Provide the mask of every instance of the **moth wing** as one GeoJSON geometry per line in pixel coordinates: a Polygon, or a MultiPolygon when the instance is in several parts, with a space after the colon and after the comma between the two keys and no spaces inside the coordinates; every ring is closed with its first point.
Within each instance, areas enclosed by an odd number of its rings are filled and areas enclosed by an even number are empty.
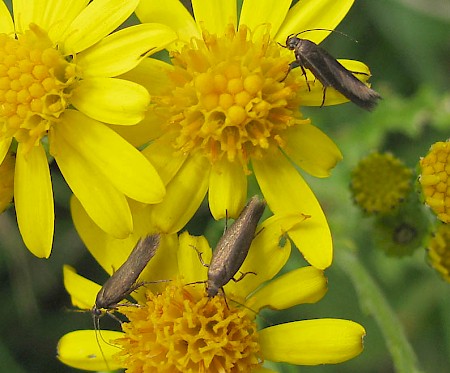
{"type": "Polygon", "coordinates": [[[351,101],[363,108],[369,110],[373,109],[376,105],[377,101],[381,96],[358,79],[332,56],[327,52],[318,46],[315,50],[301,56],[307,64],[304,64],[325,87],[331,87],[335,89],[351,101]]]}

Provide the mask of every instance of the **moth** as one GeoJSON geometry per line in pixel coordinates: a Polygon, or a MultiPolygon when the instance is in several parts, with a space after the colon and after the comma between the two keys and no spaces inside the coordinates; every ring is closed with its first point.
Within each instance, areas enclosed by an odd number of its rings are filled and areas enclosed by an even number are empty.
{"type": "MultiPolygon", "coordinates": [[[[306,78],[306,69],[310,70],[315,77],[324,87],[322,103],[321,106],[324,105],[326,89],[332,87],[348,99],[365,110],[372,110],[377,105],[377,101],[382,98],[377,92],[367,86],[355,77],[352,72],[348,70],[326,51],[310,40],[302,39],[297,36],[303,32],[292,34],[287,37],[285,45],[279,44],[281,46],[290,50],[294,51],[295,60],[289,64],[289,68],[285,76],[282,81],[286,78],[291,70],[297,67],[301,67],[302,73],[306,78]]],[[[310,90],[309,83],[307,88],[310,90]]]]}
{"type": "Polygon", "coordinates": [[[153,256],[155,255],[160,242],[160,238],[159,234],[153,234],[140,239],[127,259],[113,274],[105,283],[96,296],[96,300],[92,310],[93,315],[98,318],[102,313],[102,309],[113,310],[119,305],[119,302],[125,298],[135,290],[144,284],[136,282],[139,276],[153,256]]]}
{"type": "MultiPolygon", "coordinates": [[[[257,225],[264,211],[266,205],[264,201],[260,200],[258,196],[254,196],[250,200],[234,223],[227,229],[219,241],[213,253],[208,269],[206,287],[206,291],[209,298],[213,297],[233,278],[243,263],[248,253],[251,244],[254,237],[257,225]]],[[[253,271],[242,274],[241,278],[248,273],[256,274],[253,271]]]]}

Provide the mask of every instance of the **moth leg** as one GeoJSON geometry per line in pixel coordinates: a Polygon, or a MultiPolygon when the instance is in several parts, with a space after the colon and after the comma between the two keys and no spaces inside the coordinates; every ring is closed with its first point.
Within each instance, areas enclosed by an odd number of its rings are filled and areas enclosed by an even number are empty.
{"type": "Polygon", "coordinates": [[[238,282],[242,280],[246,275],[251,274],[257,275],[257,273],[252,271],[250,271],[243,273],[244,272],[240,272],[240,274],[239,278],[235,279],[236,278],[232,278],[230,279],[234,281],[234,282],[238,282]]]}
{"type": "Polygon", "coordinates": [[[349,70],[350,73],[360,75],[371,76],[371,74],[363,72],[353,71],[351,71],[349,70]]]}
{"type": "Polygon", "coordinates": [[[299,64],[300,67],[302,71],[302,76],[306,77],[305,78],[305,81],[308,88],[308,91],[312,91],[311,90],[309,83],[307,79],[307,76],[306,71],[302,64],[299,64]]]}
{"type": "Polygon", "coordinates": [[[324,85],[323,94],[322,102],[320,106],[322,108],[324,104],[326,96],[326,91],[327,87],[325,86],[324,85]]]}
{"type": "MultiPolygon", "coordinates": [[[[292,69],[299,67],[301,67],[301,65],[300,61],[296,60],[290,63],[286,74],[280,82],[283,82],[287,77],[292,69]]],[[[303,71],[303,66],[302,69],[303,71]]]]}
{"type": "Polygon", "coordinates": [[[198,256],[201,263],[204,267],[209,267],[209,265],[203,261],[203,260],[202,256],[203,252],[200,252],[195,246],[191,245],[190,246],[195,250],[196,250],[198,256]]]}

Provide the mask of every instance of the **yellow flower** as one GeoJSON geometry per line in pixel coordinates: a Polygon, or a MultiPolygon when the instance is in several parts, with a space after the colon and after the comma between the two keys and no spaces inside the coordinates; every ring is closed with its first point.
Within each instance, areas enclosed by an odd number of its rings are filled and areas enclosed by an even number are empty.
{"type": "Polygon", "coordinates": [[[419,180],[422,188],[422,192],[426,203],[436,215],[438,219],[445,223],[450,223],[450,141],[448,140],[445,142],[437,142],[431,146],[428,154],[420,160],[421,173],[419,180]]]}
{"type": "MultiPolygon", "coordinates": [[[[206,294],[204,284],[191,284],[207,279],[207,270],[200,262],[197,251],[202,252],[202,259],[208,264],[212,254],[206,238],[190,236],[186,231],[180,235],[162,235],[160,248],[144,270],[138,281],[173,280],[156,284],[147,284],[132,295],[140,307],[120,306],[118,310],[128,318],[129,322],[121,324],[123,332],[84,330],[74,331],[62,337],[58,345],[58,358],[67,365],[86,370],[110,370],[124,367],[129,372],[267,372],[261,365],[266,360],[302,365],[311,365],[343,362],[356,356],[363,350],[362,339],[366,332],[361,325],[348,320],[330,319],[302,320],[258,329],[255,318],[262,308],[285,309],[301,303],[315,303],[323,297],[327,289],[327,282],[322,270],[310,266],[293,270],[272,280],[288,260],[291,250],[290,241],[280,239],[293,227],[304,225],[308,219],[301,215],[274,215],[259,225],[248,255],[240,270],[243,273],[251,271],[257,274],[248,274],[239,282],[230,281],[224,288],[226,297],[220,294],[209,299],[206,294]]],[[[81,235],[93,255],[110,274],[126,259],[137,240],[124,245],[124,240],[110,239],[87,218],[81,235]]],[[[77,274],[73,268],[64,266],[64,282],[74,305],[86,309],[91,309],[100,286],[77,274]]],[[[82,210],[80,206],[71,208],[82,210]]]]}
{"type": "Polygon", "coordinates": [[[438,223],[434,231],[433,235],[430,239],[428,243],[428,247],[427,254],[429,264],[438,272],[445,281],[450,282],[450,225],[438,223]]]}
{"type": "MultiPolygon", "coordinates": [[[[244,0],[238,23],[235,1],[193,1],[194,19],[178,0],[163,2],[143,0],[135,10],[142,22],[159,22],[172,27],[178,34],[179,40],[168,47],[173,64],[147,58],[135,69],[124,75],[128,79],[143,83],[152,95],[153,103],[146,119],[129,133],[124,129],[120,132],[137,146],[154,140],[143,152],[154,164],[167,187],[167,196],[161,204],[149,207],[151,216],[160,231],[168,233],[179,231],[193,215],[208,191],[209,205],[215,219],[223,218],[226,210],[231,217],[236,217],[247,197],[247,177],[253,173],[269,206],[274,213],[290,213],[300,211],[312,217],[303,226],[290,232],[290,236],[310,263],[320,269],[328,267],[332,260],[332,245],[330,231],[324,214],[314,195],[298,171],[297,166],[316,177],[327,177],[342,155],[333,141],[301,115],[299,107],[303,105],[322,105],[323,88],[319,83],[310,82],[310,92],[300,69],[295,69],[282,81],[294,56],[292,52],[280,47],[277,42],[284,43],[288,34],[316,27],[333,28],[339,23],[354,1],[301,1],[289,10],[291,1],[244,0]]],[[[347,101],[344,97],[329,89],[325,106],[347,101]]],[[[367,66],[355,61],[343,61],[344,65],[354,71],[368,72],[367,66]]],[[[318,31],[305,34],[313,41],[320,42],[329,32],[318,31]]]]}
{"type": "Polygon", "coordinates": [[[411,191],[412,170],[407,167],[401,160],[388,153],[381,154],[375,152],[362,159],[352,171],[351,183],[350,187],[355,203],[369,214],[378,214],[382,215],[395,213],[402,201],[404,201],[411,191]]]}
{"type": "Polygon", "coordinates": [[[135,125],[144,117],[149,101],[149,93],[141,85],[115,77],[133,68],[149,54],[162,49],[177,37],[167,26],[154,24],[139,25],[112,33],[136,8],[139,0],[97,0],[90,2],[67,3],[55,0],[36,0],[31,2],[13,1],[14,22],[4,2],[0,4],[0,162],[11,148],[16,149],[14,200],[19,228],[26,246],[38,257],[48,257],[51,250],[54,226],[53,194],[46,149],[56,161],[66,181],[93,219],[106,231],[119,237],[126,237],[134,226],[126,197],[146,203],[156,203],[161,201],[165,193],[163,185],[153,166],[138,151],[104,123],[125,126],[135,125]]]}

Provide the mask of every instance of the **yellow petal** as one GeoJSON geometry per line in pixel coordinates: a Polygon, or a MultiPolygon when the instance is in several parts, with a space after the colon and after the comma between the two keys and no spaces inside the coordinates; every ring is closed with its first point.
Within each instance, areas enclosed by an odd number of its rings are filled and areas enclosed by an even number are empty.
{"type": "MultiPolygon", "coordinates": [[[[284,22],[276,35],[276,42],[284,43],[288,35],[307,30],[319,28],[334,29],[346,15],[353,4],[355,0],[342,0],[338,1],[332,0],[301,0],[290,9],[284,22]]],[[[300,36],[318,44],[329,35],[330,31],[312,31],[300,36]]]]}
{"type": "Polygon", "coordinates": [[[46,154],[42,146],[36,146],[27,151],[24,146],[20,142],[17,149],[14,183],[14,195],[16,212],[19,229],[25,244],[30,251],[39,258],[48,258],[51,253],[54,229],[54,206],[51,179],[46,154]]]}
{"type": "Polygon", "coordinates": [[[207,280],[207,274],[208,268],[202,264],[199,257],[199,253],[201,253],[201,257],[204,263],[209,264],[211,260],[212,252],[207,240],[204,236],[194,236],[190,235],[186,232],[183,232],[179,237],[178,265],[180,273],[183,277],[183,281],[188,284],[194,282],[207,280]]]}
{"type": "Polygon", "coordinates": [[[138,83],[145,87],[152,96],[157,95],[162,95],[167,94],[168,87],[170,87],[172,83],[169,77],[169,73],[174,70],[174,66],[163,61],[152,58],[146,58],[137,66],[135,68],[124,74],[121,77],[138,83]]]}
{"type": "Polygon", "coordinates": [[[363,349],[363,338],[366,332],[362,326],[352,321],[336,319],[318,319],[316,320],[308,320],[281,324],[266,328],[259,332],[259,340],[262,352],[265,359],[276,362],[285,362],[293,364],[302,365],[335,364],[346,361],[360,354],[363,349]]]}
{"type": "Polygon", "coordinates": [[[109,371],[121,368],[112,357],[120,351],[119,347],[113,345],[111,341],[123,337],[123,333],[114,331],[106,330],[97,331],[91,330],[76,330],[65,335],[59,340],[57,350],[57,358],[66,365],[79,369],[94,371],[109,371]]]}
{"type": "Polygon", "coordinates": [[[199,154],[194,154],[189,157],[167,186],[167,193],[162,203],[147,207],[151,210],[152,222],[158,227],[159,231],[166,233],[172,233],[180,231],[192,217],[197,210],[206,195],[209,180],[210,166],[209,162],[206,158],[199,154]]]}
{"type": "Polygon", "coordinates": [[[89,77],[110,77],[125,73],[138,65],[147,55],[155,53],[161,50],[168,44],[174,41],[177,38],[175,32],[165,25],[157,24],[142,24],[125,28],[108,36],[92,47],[80,54],[77,59],[77,65],[82,69],[84,78],[89,77]]]}
{"type": "Polygon", "coordinates": [[[127,258],[137,240],[135,237],[129,236],[123,239],[117,239],[103,231],[89,216],[78,199],[72,195],[70,203],[72,218],[75,228],[91,254],[94,258],[110,276],[127,258]],[[114,250],[109,249],[114,245],[114,250]]]}
{"type": "Polygon", "coordinates": [[[15,32],[14,27],[13,21],[10,13],[9,10],[4,2],[0,2],[0,33],[5,33],[5,34],[13,36],[14,32],[15,32]]]}
{"type": "Polygon", "coordinates": [[[332,168],[343,158],[339,149],[332,140],[315,126],[308,124],[300,124],[290,129],[288,129],[285,136],[287,143],[283,150],[294,163],[310,174],[316,177],[328,177],[332,168]]]}
{"type": "Polygon", "coordinates": [[[192,5],[195,19],[200,29],[204,29],[211,33],[223,35],[228,24],[237,25],[237,6],[236,1],[232,0],[208,0],[210,1],[193,0],[192,5]]]}
{"type": "Polygon", "coordinates": [[[145,115],[145,111],[150,100],[150,97],[146,89],[139,84],[125,80],[114,78],[91,78],[80,81],[75,89],[71,98],[71,102],[77,109],[92,118],[107,123],[123,125],[132,125],[137,123],[143,119],[145,115]]]}
{"type": "MultiPolygon", "coordinates": [[[[31,21],[43,29],[48,31],[50,39],[56,43],[59,41],[59,37],[70,24],[87,5],[87,0],[71,0],[69,5],[66,1],[52,0],[34,0],[33,2],[25,1],[27,12],[32,11],[29,17],[25,24],[21,25],[21,30],[27,29],[31,21]]],[[[17,1],[13,1],[14,5],[17,1]]]]}
{"type": "Polygon", "coordinates": [[[243,3],[239,24],[248,26],[250,30],[254,33],[262,26],[270,25],[270,35],[273,37],[277,32],[284,20],[292,2],[291,0],[280,0],[276,1],[270,0],[245,0],[243,3]]]}
{"type": "Polygon", "coordinates": [[[216,221],[227,216],[234,219],[238,217],[246,202],[247,190],[247,177],[244,173],[241,165],[237,162],[229,162],[226,158],[215,164],[211,171],[209,185],[208,199],[211,213],[216,221]]]}
{"type": "Polygon", "coordinates": [[[182,155],[174,154],[173,148],[165,141],[155,141],[144,149],[142,153],[154,166],[158,172],[164,184],[167,185],[177,173],[183,165],[188,155],[182,155]]]}
{"type": "Polygon", "coordinates": [[[91,310],[95,302],[96,297],[101,288],[101,286],[92,281],[89,280],[78,274],[73,267],[67,265],[63,265],[63,271],[64,285],[66,290],[69,294],[71,298],[72,305],[81,309],[87,310],[87,311],[91,310]]]}
{"type": "Polygon", "coordinates": [[[102,173],[116,188],[127,196],[143,203],[157,203],[163,200],[165,192],[161,179],[151,164],[141,153],[108,127],[73,110],[66,110],[64,120],[56,126],[60,138],[64,138],[71,148],[88,163],[91,167],[96,169],[98,173],[102,173]]]}
{"type": "Polygon", "coordinates": [[[276,214],[298,213],[311,216],[306,221],[289,231],[289,235],[309,263],[319,269],[326,269],[332,262],[332,244],[331,235],[326,218],[315,196],[299,173],[279,150],[275,150],[271,153],[267,153],[265,157],[260,161],[253,160],[253,168],[261,190],[271,210],[276,214]]]}
{"type": "Polygon", "coordinates": [[[289,308],[299,304],[310,303],[314,303],[320,300],[325,294],[327,290],[327,280],[322,271],[310,266],[291,271],[271,281],[266,285],[259,289],[246,301],[246,305],[253,310],[257,311],[265,307],[278,310],[289,308]]]}
{"type": "Polygon", "coordinates": [[[79,199],[89,215],[103,230],[117,237],[127,237],[132,230],[133,226],[131,215],[127,201],[124,195],[115,188],[108,179],[89,163],[75,148],[71,147],[70,142],[66,140],[63,127],[60,124],[52,128],[50,133],[51,153],[55,158],[62,173],[66,181],[72,190],[79,199]]]}
{"type": "Polygon", "coordinates": [[[64,53],[70,54],[77,53],[88,48],[100,40],[113,31],[127,19],[135,9],[140,0],[97,0],[90,3],[74,20],[62,36],[63,41],[62,45],[64,53]]]}
{"type": "Polygon", "coordinates": [[[137,7],[135,13],[142,22],[165,24],[177,32],[178,38],[185,42],[189,42],[192,37],[200,38],[200,33],[194,20],[188,11],[179,0],[167,0],[163,1],[141,1],[137,7]]]}
{"type": "MultiPolygon", "coordinates": [[[[94,258],[110,276],[126,261],[139,239],[148,235],[156,233],[156,228],[150,225],[147,209],[135,203],[130,203],[133,216],[134,226],[133,233],[128,237],[124,239],[117,239],[107,234],[98,227],[88,216],[78,200],[73,195],[70,203],[71,208],[72,218],[77,231],[89,251],[94,258]]],[[[174,278],[178,271],[177,261],[178,239],[176,236],[161,235],[161,241],[156,253],[139,276],[139,281],[150,281],[168,280],[174,278]]],[[[139,293],[132,293],[133,298],[139,300],[143,296],[142,292],[146,289],[139,289],[139,293]]],[[[153,290],[158,290],[162,285],[155,284],[145,286],[153,290]]]]}
{"type": "Polygon", "coordinates": [[[41,0],[41,4],[28,1],[29,0],[13,0],[12,3],[13,11],[14,25],[17,35],[22,33],[29,28],[29,24],[34,20],[35,12],[40,12],[37,8],[38,5],[42,5],[43,1],[41,0]]]}
{"type": "Polygon", "coordinates": [[[5,158],[11,144],[12,138],[2,138],[4,139],[0,139],[0,163],[2,163],[5,158]]]}

